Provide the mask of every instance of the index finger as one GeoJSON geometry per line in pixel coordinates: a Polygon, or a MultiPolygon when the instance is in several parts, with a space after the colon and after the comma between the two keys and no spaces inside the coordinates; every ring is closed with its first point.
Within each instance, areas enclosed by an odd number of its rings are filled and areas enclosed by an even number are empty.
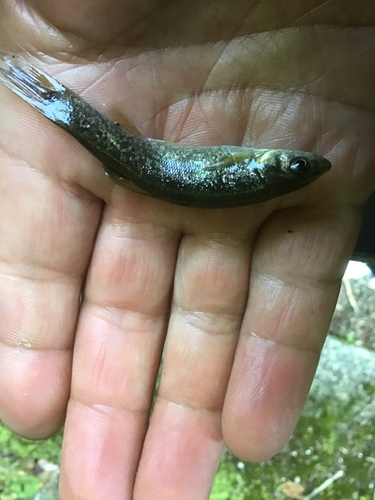
{"type": "Polygon", "coordinates": [[[223,411],[223,434],[229,448],[238,457],[248,461],[261,461],[270,458],[282,447],[292,432],[302,411],[316,368],[338,295],[342,276],[356,239],[361,211],[350,207],[300,207],[273,213],[261,230],[254,252],[250,288],[251,289],[223,411]]]}

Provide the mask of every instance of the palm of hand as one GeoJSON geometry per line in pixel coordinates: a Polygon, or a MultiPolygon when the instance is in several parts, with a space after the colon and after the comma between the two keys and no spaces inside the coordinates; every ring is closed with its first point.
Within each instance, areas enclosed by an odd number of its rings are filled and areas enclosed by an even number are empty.
{"type": "MultiPolygon", "coordinates": [[[[149,11],[141,4],[102,5],[102,12],[95,12],[89,2],[60,7],[38,1],[39,13],[66,35],[42,40],[34,24],[26,24],[27,16],[3,6],[2,19],[8,21],[7,39],[2,34],[1,49],[34,46],[53,56],[70,51],[65,63],[46,69],[109,116],[124,110],[145,135],[193,144],[242,143],[262,147],[316,150],[332,159],[334,170],[306,189],[258,206],[219,211],[183,209],[122,190],[105,178],[99,163],[70,138],[3,89],[0,136],[2,180],[1,233],[2,346],[1,419],[16,432],[29,437],[44,437],[60,427],[71,388],[64,438],[61,484],[62,498],[130,498],[138,467],[134,498],[207,498],[223,445],[223,437],[234,453],[247,460],[263,460],[277,451],[292,431],[306,397],[337,295],[340,276],[355,240],[360,207],[375,185],[370,165],[374,158],[373,86],[370,54],[366,54],[371,28],[311,27],[331,23],[339,8],[333,1],[323,9],[309,12],[306,2],[291,1],[288,9],[277,13],[276,2],[222,4],[178,3],[155,6],[149,11]],[[150,425],[148,416],[166,331],[168,332],[160,388],[150,425]],[[79,309],[79,294],[87,271],[83,302],[79,309]],[[21,27],[18,40],[8,35],[15,26],[21,27]]],[[[350,11],[340,13],[358,25],[350,11]]],[[[356,15],[371,16],[357,8],[356,15]]]]}

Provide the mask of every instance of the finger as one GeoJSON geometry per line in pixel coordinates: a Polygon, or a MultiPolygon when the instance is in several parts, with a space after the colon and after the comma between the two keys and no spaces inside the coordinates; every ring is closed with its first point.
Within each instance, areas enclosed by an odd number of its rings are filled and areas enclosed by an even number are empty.
{"type": "MultiPolygon", "coordinates": [[[[204,231],[183,237],[179,252],[172,309],[163,364],[161,383],[143,450],[134,491],[135,499],[151,498],[176,499],[204,499],[208,498],[224,445],[221,430],[221,411],[247,295],[251,246],[254,230],[234,230],[227,235],[218,221],[210,230],[208,222],[204,231]]],[[[232,216],[240,212],[231,212],[232,216]]]]}
{"type": "MultiPolygon", "coordinates": [[[[84,191],[68,183],[61,182],[58,175],[60,147],[51,143],[49,134],[40,134],[40,127],[31,124],[28,116],[18,112],[19,101],[8,92],[2,100],[0,111],[0,212],[0,293],[1,297],[0,350],[1,371],[5,375],[0,378],[0,415],[3,422],[17,433],[30,438],[45,437],[55,432],[61,425],[64,418],[70,383],[71,352],[79,306],[79,296],[83,278],[89,259],[102,204],[84,191]]],[[[65,161],[68,170],[73,170],[76,165],[71,161],[65,161]]]]}
{"type": "Polygon", "coordinates": [[[313,210],[305,208],[275,212],[261,231],[254,253],[251,280],[251,290],[224,407],[223,418],[223,431],[227,445],[237,457],[250,461],[262,461],[274,455],[288,439],[299,417],[311,384],[337,298],[341,278],[355,242],[359,225],[359,211],[352,209],[330,209],[326,207],[313,210]]]}
{"type": "Polygon", "coordinates": [[[95,247],[87,280],[77,334],[73,367],[72,390],[66,421],[61,467],[61,498],[87,498],[91,500],[107,498],[131,499],[134,479],[146,429],[163,345],[175,264],[175,256],[180,233],[167,224],[170,206],[116,187],[110,206],[106,209],[95,247]]]}

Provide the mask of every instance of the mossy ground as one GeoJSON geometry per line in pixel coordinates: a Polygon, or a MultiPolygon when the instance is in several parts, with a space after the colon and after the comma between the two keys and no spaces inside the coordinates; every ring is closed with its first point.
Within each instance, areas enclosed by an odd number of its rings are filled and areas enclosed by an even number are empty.
{"type": "MultiPolygon", "coordinates": [[[[344,474],[315,497],[327,500],[373,500],[375,496],[375,424],[374,411],[367,411],[367,405],[375,405],[375,382],[364,387],[368,398],[353,398],[345,404],[338,404],[333,396],[317,401],[310,395],[296,430],[283,450],[271,460],[258,464],[247,464],[240,461],[228,452],[224,454],[212,491],[211,500],[272,500],[313,498],[309,494],[340,470],[344,474]]],[[[37,474],[37,459],[44,459],[54,464],[59,464],[62,433],[49,440],[34,442],[17,437],[0,424],[0,500],[19,500],[31,498],[43,485],[43,478],[37,474]]],[[[357,317],[353,320],[353,303],[349,303],[346,292],[342,291],[331,331],[341,338],[358,345],[366,345],[373,349],[375,345],[375,294],[373,290],[369,291],[368,283],[357,283],[353,285],[353,297],[358,303],[357,317]],[[364,301],[360,302],[359,285],[364,285],[363,291],[364,301]],[[362,319],[358,317],[358,311],[363,313],[362,319]]]]}
{"type": "Polygon", "coordinates": [[[52,463],[58,464],[60,460],[62,437],[62,432],[53,438],[42,441],[32,441],[21,438],[10,431],[2,424],[0,424],[0,500],[16,500],[27,499],[34,495],[43,485],[43,478],[36,474],[37,470],[37,460],[42,458],[47,460],[52,463]]]}
{"type": "Polygon", "coordinates": [[[295,488],[295,496],[286,496],[283,486],[290,481],[302,487],[306,496],[340,470],[344,474],[316,497],[328,500],[373,500],[375,488],[375,418],[369,421],[363,413],[362,401],[350,401],[346,407],[339,407],[335,401],[326,401],[323,407],[320,401],[318,408],[314,399],[309,398],[303,414],[293,435],[284,449],[271,460],[258,464],[248,464],[240,462],[228,452],[220,467],[211,496],[211,500],[248,500],[252,499],[269,500],[290,498],[301,499],[305,497],[298,495],[299,488],[295,488]]]}

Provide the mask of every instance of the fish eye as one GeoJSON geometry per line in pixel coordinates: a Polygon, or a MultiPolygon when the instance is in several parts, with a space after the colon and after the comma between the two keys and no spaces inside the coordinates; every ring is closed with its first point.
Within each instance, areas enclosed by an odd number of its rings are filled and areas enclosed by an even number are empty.
{"type": "Polygon", "coordinates": [[[290,164],[290,168],[297,173],[304,172],[308,170],[310,166],[309,162],[304,158],[300,157],[296,157],[291,160],[290,164]]]}

